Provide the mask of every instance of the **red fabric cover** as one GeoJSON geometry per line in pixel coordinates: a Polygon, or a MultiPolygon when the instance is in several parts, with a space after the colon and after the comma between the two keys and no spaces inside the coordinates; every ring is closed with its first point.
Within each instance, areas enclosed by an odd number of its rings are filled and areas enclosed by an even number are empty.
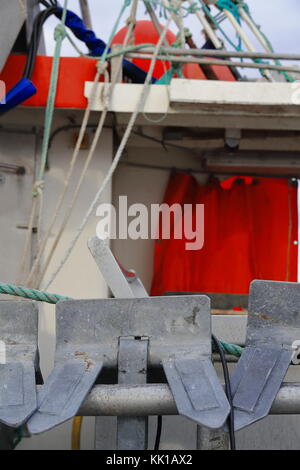
{"type": "Polygon", "coordinates": [[[221,182],[220,183],[221,187],[224,189],[231,189],[232,185],[238,180],[242,180],[244,183],[249,185],[253,184],[253,177],[234,176],[232,177],[227,178],[221,182]]]}
{"type": "MultiPolygon", "coordinates": [[[[96,73],[96,60],[82,57],[62,57],[60,61],[60,66],[57,93],[55,103],[55,107],[60,108],[86,108],[87,100],[84,96],[84,87],[85,81],[93,81],[96,73]]],[[[22,106],[31,106],[42,107],[46,106],[52,65],[52,57],[37,56],[34,71],[31,80],[38,90],[37,94],[24,102],[22,106]]],[[[26,61],[26,55],[10,55],[0,76],[0,80],[5,81],[7,92],[21,79],[26,61]]]]}
{"type": "Polygon", "coordinates": [[[258,178],[250,185],[236,181],[227,189],[223,189],[219,182],[215,180],[205,185],[199,185],[192,175],[175,172],[171,177],[163,201],[171,206],[173,203],[188,204],[200,203],[205,205],[204,247],[197,251],[185,251],[186,240],[157,240],[155,245],[154,274],[151,295],[160,295],[170,291],[219,293],[247,294],[250,282],[254,279],[297,281],[297,258],[298,248],[294,241],[298,239],[297,189],[285,179],[267,178],[258,178]]]}

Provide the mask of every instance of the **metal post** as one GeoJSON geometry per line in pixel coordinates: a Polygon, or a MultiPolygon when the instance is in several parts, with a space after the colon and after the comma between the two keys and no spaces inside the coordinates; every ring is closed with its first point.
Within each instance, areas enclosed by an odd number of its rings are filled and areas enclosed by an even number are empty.
{"type": "Polygon", "coordinates": [[[214,430],[198,426],[197,425],[197,450],[229,450],[229,441],[228,434],[221,429],[214,430]]]}
{"type": "Polygon", "coordinates": [[[90,30],[92,30],[92,26],[91,15],[89,7],[88,2],[87,0],[79,0],[82,17],[85,24],[90,30]]]}
{"type": "MultiPolygon", "coordinates": [[[[145,384],[147,379],[148,338],[138,338],[140,339],[125,337],[120,339],[119,344],[118,369],[118,381],[120,385],[128,385],[145,384]]],[[[129,417],[126,416],[117,418],[117,450],[145,450],[147,445],[148,435],[148,418],[144,416],[129,417]]]]}
{"type": "MultiPolygon", "coordinates": [[[[122,55],[118,55],[120,56],[113,57],[111,61],[111,82],[114,83],[118,83],[122,82],[122,55]]],[[[123,49],[123,48],[122,44],[113,44],[110,50],[114,53],[119,51],[123,49]]]]}
{"type": "MultiPolygon", "coordinates": [[[[88,246],[92,255],[114,296],[121,298],[130,298],[147,296],[147,293],[137,277],[133,275],[129,278],[130,273],[122,272],[122,268],[117,262],[111,251],[109,245],[95,237],[88,241],[88,246]]],[[[132,421],[124,420],[117,420],[117,437],[118,449],[124,447],[128,449],[134,444],[140,445],[142,449],[146,449],[146,438],[148,430],[147,422],[147,418],[136,418],[132,421]],[[128,436],[125,443],[124,436],[126,437],[126,432],[128,436]],[[132,437],[132,442],[129,442],[130,437],[132,437]]],[[[96,416],[95,435],[95,448],[99,450],[99,442],[101,442],[100,435],[101,437],[103,423],[96,416]]],[[[138,383],[145,383],[141,381],[142,377],[137,373],[130,378],[138,380],[138,383]]],[[[122,381],[124,378],[120,372],[120,362],[119,363],[119,375],[118,379],[122,381]]],[[[146,357],[146,362],[145,371],[147,368],[147,357],[146,352],[142,357],[142,362],[146,357]]],[[[123,357],[119,356],[119,361],[123,361],[123,357]]],[[[123,350],[123,342],[122,344],[122,352],[123,350]]]]}

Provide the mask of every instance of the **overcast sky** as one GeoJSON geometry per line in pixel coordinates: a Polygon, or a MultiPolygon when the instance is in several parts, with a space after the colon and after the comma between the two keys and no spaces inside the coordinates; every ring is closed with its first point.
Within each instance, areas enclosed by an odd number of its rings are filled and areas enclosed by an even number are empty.
{"type": "MultiPolygon", "coordinates": [[[[248,4],[254,18],[271,41],[276,52],[300,53],[300,0],[248,0],[248,4]]],[[[93,28],[98,37],[106,41],[108,38],[115,20],[119,12],[124,0],[89,0],[90,7],[92,18],[93,28]]],[[[203,43],[203,38],[200,32],[199,23],[195,15],[190,15],[185,21],[186,26],[193,32],[194,40],[200,48],[203,43]]],[[[53,53],[54,45],[53,34],[54,28],[57,23],[56,19],[50,18],[45,27],[45,33],[47,52],[51,56],[53,53]]],[[[74,56],[78,55],[66,39],[63,46],[62,55],[67,56],[74,56]]],[[[80,15],[79,0],[69,0],[68,4],[68,8],[80,15]]],[[[221,24],[228,34],[236,41],[235,33],[230,24],[226,20],[221,24]]],[[[137,19],[147,18],[147,14],[145,14],[145,8],[141,0],[137,19]]],[[[261,50],[246,27],[245,28],[258,50],[261,50]]],[[[129,8],[124,15],[121,23],[122,27],[128,16],[129,8]]],[[[76,41],[82,50],[86,51],[85,47],[80,41],[76,41]]],[[[171,28],[176,35],[176,28],[173,23],[171,28]]],[[[165,20],[161,18],[162,24],[165,20]]]]}

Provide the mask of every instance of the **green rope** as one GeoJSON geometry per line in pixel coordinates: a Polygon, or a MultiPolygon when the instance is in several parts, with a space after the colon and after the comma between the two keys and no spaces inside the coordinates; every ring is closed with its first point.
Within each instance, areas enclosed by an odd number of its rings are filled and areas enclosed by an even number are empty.
{"type": "Polygon", "coordinates": [[[232,355],[238,357],[240,357],[243,351],[243,348],[237,345],[236,345],[222,341],[219,340],[219,342],[222,348],[226,354],[232,355]]]}
{"type": "MultiPolygon", "coordinates": [[[[246,12],[261,34],[265,40],[269,48],[272,53],[274,52],[274,49],[271,42],[267,36],[262,30],[260,25],[258,25],[254,19],[251,13],[249,6],[243,1],[238,1],[237,3],[237,7],[242,7],[246,12]]],[[[285,78],[287,82],[295,82],[296,80],[290,75],[285,71],[279,71],[278,73],[283,75],[285,78]]],[[[281,66],[282,64],[280,60],[274,60],[274,64],[281,66]]],[[[257,62],[260,60],[258,59],[253,60],[257,62]]],[[[270,62],[264,62],[268,64],[270,62]]]]}
{"type": "Polygon", "coordinates": [[[131,0],[125,0],[119,14],[111,32],[105,48],[103,53],[100,59],[100,62],[103,63],[106,61],[111,43],[117,31],[122,17],[127,7],[131,5],[131,0]]]}
{"type": "MultiPolygon", "coordinates": [[[[230,12],[241,26],[241,18],[239,10],[237,5],[230,0],[218,0],[216,4],[216,6],[222,10],[226,10],[230,12]]],[[[242,50],[242,40],[238,34],[236,34],[238,39],[238,43],[236,47],[237,50],[240,51],[242,50]]]]}
{"type": "MultiPolygon", "coordinates": [[[[156,83],[157,84],[169,85],[170,84],[172,79],[175,74],[180,78],[184,78],[184,73],[183,75],[182,66],[185,64],[183,63],[169,61],[171,62],[171,66],[160,78],[156,83]]],[[[176,53],[176,48],[180,48],[182,45],[181,40],[180,33],[178,33],[176,39],[176,41],[172,43],[171,47],[174,47],[174,53],[176,53]]],[[[184,28],[184,34],[185,38],[193,36],[188,28],[184,28]]]]}
{"type": "MultiPolygon", "coordinates": [[[[262,31],[260,26],[256,23],[251,14],[249,6],[244,1],[240,0],[217,0],[216,6],[223,10],[226,9],[231,12],[241,25],[241,19],[239,11],[239,7],[243,8],[249,16],[262,35],[266,41],[271,52],[275,52],[270,41],[266,35],[262,31]]],[[[238,45],[234,44],[211,13],[210,10],[203,0],[197,0],[201,3],[203,11],[204,11],[211,21],[219,30],[228,42],[238,51],[242,50],[241,46],[242,42],[240,38],[238,45]]],[[[283,74],[288,82],[294,82],[295,80],[285,71],[279,71],[279,73],[283,74]]],[[[260,59],[252,59],[253,62],[256,63],[268,64],[268,61],[264,61],[260,59]]],[[[282,65],[279,60],[275,60],[275,65],[282,65]]],[[[264,77],[265,70],[261,68],[260,73],[264,77]]]]}
{"type": "MultiPolygon", "coordinates": [[[[54,38],[56,42],[51,72],[50,83],[45,114],[45,121],[42,148],[40,167],[38,175],[38,180],[43,181],[46,166],[50,137],[52,123],[54,111],[56,93],[57,89],[60,60],[62,44],[63,41],[66,36],[65,24],[68,2],[68,0],[65,0],[64,5],[63,12],[60,24],[55,27],[54,38]]],[[[32,196],[37,196],[37,192],[35,190],[32,196]]]]}
{"type": "MultiPolygon", "coordinates": [[[[55,294],[45,292],[20,286],[16,286],[11,284],[0,283],[0,294],[6,294],[21,297],[28,299],[45,302],[49,303],[54,304],[62,300],[73,300],[72,298],[55,294]]],[[[225,353],[239,357],[243,351],[242,347],[221,341],[219,341],[225,353]]]]}
{"type": "MultiPolygon", "coordinates": [[[[62,300],[75,300],[69,297],[68,297],[37,290],[15,285],[2,283],[0,281],[0,294],[4,294],[21,297],[28,299],[55,304],[62,300]]],[[[225,352],[225,353],[239,357],[243,351],[242,347],[221,341],[220,343],[225,352]]]]}
{"type": "Polygon", "coordinates": [[[61,300],[72,300],[71,298],[41,291],[20,286],[10,284],[0,283],[0,294],[4,294],[16,296],[37,301],[47,302],[48,303],[55,304],[61,300]]]}
{"type": "Polygon", "coordinates": [[[203,10],[209,18],[214,25],[218,28],[221,33],[231,46],[236,50],[240,50],[239,47],[239,45],[235,45],[234,43],[217,21],[211,13],[210,10],[203,0],[197,0],[199,1],[201,5],[203,10]]]}
{"type": "Polygon", "coordinates": [[[234,3],[230,0],[218,0],[215,5],[221,9],[225,9],[232,13],[233,15],[239,23],[240,25],[241,23],[241,19],[240,14],[238,9],[238,5],[234,3]]]}
{"type": "MultiPolygon", "coordinates": [[[[68,0],[64,0],[63,12],[60,24],[55,27],[54,38],[56,42],[52,65],[49,89],[45,114],[45,121],[41,157],[40,167],[37,180],[43,182],[46,165],[53,117],[55,105],[55,100],[58,82],[59,69],[61,52],[63,40],[67,37],[67,33],[65,27],[66,16],[67,12],[68,0]]],[[[105,49],[100,59],[101,63],[105,63],[111,42],[117,31],[122,15],[131,2],[131,0],[125,0],[111,33],[105,49]]],[[[37,192],[33,191],[33,196],[37,197],[37,192]]]]}
{"type": "Polygon", "coordinates": [[[177,15],[180,11],[183,12],[183,17],[185,18],[190,14],[192,14],[196,12],[199,8],[197,4],[197,2],[193,2],[192,4],[187,6],[183,4],[182,3],[179,7],[175,7],[171,5],[167,6],[160,1],[162,0],[144,0],[146,4],[147,3],[150,3],[154,8],[155,10],[159,5],[160,11],[159,17],[164,16],[164,18],[168,18],[166,12],[168,11],[177,15]]]}

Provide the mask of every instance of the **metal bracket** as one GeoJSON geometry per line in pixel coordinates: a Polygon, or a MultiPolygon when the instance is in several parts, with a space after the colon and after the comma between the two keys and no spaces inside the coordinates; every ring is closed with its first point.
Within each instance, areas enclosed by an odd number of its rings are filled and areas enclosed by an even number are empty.
{"type": "Polygon", "coordinates": [[[118,364],[119,342],[120,337],[149,337],[148,366],[154,368],[163,366],[170,386],[180,413],[202,425],[213,428],[220,428],[224,423],[230,411],[230,406],[211,362],[211,331],[210,300],[205,296],[194,296],[162,297],[153,297],[134,299],[110,299],[67,301],[60,302],[56,305],[57,319],[57,335],[56,366],[46,383],[38,399],[39,409],[28,422],[29,429],[33,434],[41,432],[65,421],[75,415],[101,370],[102,366],[116,369],[118,364]]]}
{"type": "Polygon", "coordinates": [[[230,406],[210,359],[204,359],[187,355],[182,358],[179,356],[163,361],[163,366],[167,379],[175,400],[179,413],[196,422],[200,425],[213,429],[218,429],[223,425],[230,411],[230,406]]]}
{"type": "Polygon", "coordinates": [[[249,301],[246,347],[231,377],[235,422],[235,429],[239,430],[263,418],[268,414],[289,366],[293,353],[292,343],[300,337],[300,283],[294,283],[256,280],[251,283],[249,301]]]}
{"type": "Polygon", "coordinates": [[[4,348],[0,365],[0,422],[11,427],[17,427],[24,423],[30,417],[37,407],[36,394],[36,381],[35,376],[38,369],[38,309],[36,303],[29,301],[0,301],[0,339],[4,348]]]}
{"type": "Polygon", "coordinates": [[[241,130],[239,129],[225,129],[225,143],[229,149],[233,150],[237,150],[238,149],[240,145],[241,135],[241,130]]]}
{"type": "MultiPolygon", "coordinates": [[[[220,405],[223,407],[228,403],[223,391],[220,392],[220,385],[210,360],[198,362],[191,360],[182,364],[179,358],[167,360],[163,362],[163,368],[173,393],[177,398],[178,411],[182,414],[194,420],[195,414],[195,410],[201,410],[201,405],[198,403],[206,403],[207,409],[207,416],[209,413],[211,428],[216,411],[216,419],[218,416],[218,409],[220,405]],[[193,391],[195,379],[199,374],[201,375],[196,392],[193,391]],[[220,404],[215,398],[215,393],[212,387],[217,387],[219,394],[220,404]],[[183,383],[186,383],[187,389],[184,388],[183,383]],[[213,407],[208,401],[213,401],[213,407]],[[205,393],[208,393],[205,399],[205,393]]],[[[128,271],[117,262],[107,242],[96,237],[89,239],[88,246],[93,256],[107,283],[111,288],[116,297],[121,297],[122,292],[126,292],[130,289],[134,297],[148,297],[148,294],[139,278],[133,270],[128,271]]],[[[202,410],[202,416],[205,417],[205,407],[202,410]]]]}
{"type": "MultiPolygon", "coordinates": [[[[121,385],[138,385],[145,384],[147,380],[148,342],[148,338],[121,337],[119,341],[118,368],[118,383],[121,385]]],[[[148,417],[117,417],[117,450],[144,450],[147,448],[148,432],[148,417]]]]}
{"type": "Polygon", "coordinates": [[[299,365],[300,363],[300,340],[297,340],[293,342],[292,347],[293,352],[291,361],[293,365],[299,365]]]}
{"type": "MultiPolygon", "coordinates": [[[[148,294],[141,281],[133,270],[128,271],[117,262],[106,240],[99,239],[97,236],[89,240],[88,247],[108,285],[113,292],[115,297],[124,297],[124,293],[127,293],[130,288],[130,297],[148,297],[148,294]]],[[[174,390],[180,390],[182,387],[182,382],[176,370],[174,371],[173,363],[164,365],[165,372],[169,379],[169,383],[173,383],[174,390]]],[[[177,402],[182,414],[193,415],[193,406],[189,401],[184,399],[185,395],[185,390],[180,398],[177,402]]],[[[216,434],[218,431],[219,440],[219,444],[225,442],[226,434],[220,430],[210,431],[215,433],[211,438],[214,443],[217,439],[216,434]]],[[[206,444],[209,440],[208,433],[208,429],[198,426],[199,436],[206,436],[203,439],[203,444],[206,449],[206,444]],[[199,431],[200,427],[203,431],[199,431]]],[[[200,446],[199,449],[204,447],[200,445],[201,437],[198,441],[200,446]]],[[[207,389],[211,387],[209,382],[207,389]]],[[[173,394],[178,396],[178,392],[173,394]]],[[[222,399],[224,397],[221,392],[222,399]]],[[[210,362],[208,367],[210,368],[210,362]]]]}
{"type": "Polygon", "coordinates": [[[98,237],[94,237],[88,240],[88,247],[99,269],[107,283],[113,294],[117,298],[148,297],[148,293],[133,269],[129,271],[119,264],[111,251],[107,240],[99,239],[98,237]]]}
{"type": "MultiPolygon", "coordinates": [[[[85,346],[85,342],[80,339],[85,323],[79,320],[77,324],[78,330],[72,338],[67,333],[65,338],[66,329],[71,322],[72,324],[72,319],[68,317],[68,324],[65,323],[65,320],[58,307],[57,331],[56,365],[38,395],[38,403],[37,410],[29,420],[27,424],[30,433],[37,434],[50,429],[74,417],[93,386],[103,366],[103,361],[102,356],[97,353],[96,345],[90,344],[85,346]]],[[[82,337],[87,337],[83,333],[82,337]]]]}

